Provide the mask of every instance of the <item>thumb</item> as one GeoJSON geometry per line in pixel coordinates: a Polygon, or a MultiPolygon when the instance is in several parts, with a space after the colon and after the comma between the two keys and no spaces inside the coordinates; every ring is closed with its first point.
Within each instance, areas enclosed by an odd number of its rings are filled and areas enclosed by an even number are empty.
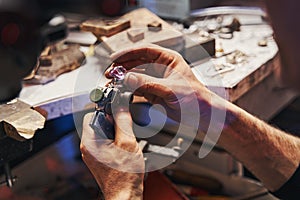
{"type": "Polygon", "coordinates": [[[114,117],[115,123],[115,139],[114,144],[120,148],[127,151],[132,152],[137,152],[138,150],[138,146],[136,140],[136,138],[133,132],[132,124],[132,120],[130,112],[126,108],[120,107],[116,113],[114,117]]]}
{"type": "Polygon", "coordinates": [[[136,73],[132,72],[128,72],[130,73],[127,73],[124,80],[124,84],[130,89],[144,96],[148,94],[150,94],[161,97],[162,98],[168,97],[172,92],[171,92],[170,88],[166,87],[164,81],[164,79],[160,78],[153,77],[145,74],[136,73]]]}

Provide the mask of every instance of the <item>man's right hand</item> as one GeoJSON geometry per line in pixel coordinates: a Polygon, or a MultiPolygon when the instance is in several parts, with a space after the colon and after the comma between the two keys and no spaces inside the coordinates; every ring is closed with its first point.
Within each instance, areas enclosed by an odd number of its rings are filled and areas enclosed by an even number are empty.
{"type": "MultiPolygon", "coordinates": [[[[168,117],[169,117],[178,122],[188,125],[194,125],[198,127],[200,119],[201,117],[201,126],[205,131],[211,120],[212,105],[217,107],[215,108],[224,110],[224,100],[219,97],[206,88],[195,76],[190,67],[179,53],[172,50],[153,45],[132,48],[116,53],[112,56],[114,61],[113,66],[118,65],[122,65],[129,71],[125,77],[124,84],[137,95],[145,97],[150,103],[162,105],[166,110],[168,117]]],[[[110,67],[106,72],[106,76],[110,79],[109,73],[110,67]]]]}

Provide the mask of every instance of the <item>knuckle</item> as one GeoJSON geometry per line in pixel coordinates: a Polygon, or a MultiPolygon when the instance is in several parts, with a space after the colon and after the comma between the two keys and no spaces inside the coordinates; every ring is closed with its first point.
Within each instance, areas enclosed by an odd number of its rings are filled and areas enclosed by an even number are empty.
{"type": "Polygon", "coordinates": [[[80,151],[82,154],[86,154],[87,153],[87,149],[84,144],[81,143],[80,146],[80,151]]]}
{"type": "Polygon", "coordinates": [[[145,85],[145,89],[147,90],[151,90],[150,91],[156,88],[156,84],[152,82],[149,80],[148,79],[145,85]]]}
{"type": "Polygon", "coordinates": [[[169,96],[173,95],[174,97],[175,93],[173,88],[172,90],[172,86],[168,85],[165,85],[167,86],[164,86],[165,96],[169,96]]]}
{"type": "Polygon", "coordinates": [[[135,141],[127,140],[123,140],[125,141],[115,141],[115,145],[121,149],[129,152],[135,152],[137,147],[137,145],[135,141]]]}
{"type": "Polygon", "coordinates": [[[93,114],[94,113],[88,113],[84,116],[83,123],[85,124],[89,123],[91,121],[93,114]]]}

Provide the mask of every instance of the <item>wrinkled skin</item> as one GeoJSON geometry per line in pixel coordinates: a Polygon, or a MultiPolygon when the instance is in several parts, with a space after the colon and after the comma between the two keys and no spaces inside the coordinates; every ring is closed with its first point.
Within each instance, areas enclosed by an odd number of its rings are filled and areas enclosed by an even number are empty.
{"type": "MultiPolygon", "coordinates": [[[[222,121],[222,119],[212,118],[212,112],[226,112],[225,105],[226,103],[218,96],[202,84],[195,76],[190,67],[185,61],[181,55],[174,51],[154,45],[146,45],[127,49],[116,53],[112,56],[114,61],[112,67],[116,65],[122,65],[129,71],[125,77],[124,85],[136,95],[146,98],[150,103],[162,105],[168,116],[179,123],[182,123],[189,126],[198,127],[205,132],[211,122],[217,123],[222,121]]],[[[110,79],[109,73],[110,67],[105,74],[110,79]]]]}
{"type": "Polygon", "coordinates": [[[104,195],[105,199],[141,199],[143,190],[144,162],[142,153],[137,144],[136,139],[132,131],[132,121],[129,112],[122,109],[120,109],[114,118],[116,123],[115,128],[115,139],[114,141],[102,138],[98,135],[94,133],[93,129],[89,125],[92,115],[92,113],[85,115],[82,136],[80,148],[82,153],[82,158],[95,178],[104,195]]]}

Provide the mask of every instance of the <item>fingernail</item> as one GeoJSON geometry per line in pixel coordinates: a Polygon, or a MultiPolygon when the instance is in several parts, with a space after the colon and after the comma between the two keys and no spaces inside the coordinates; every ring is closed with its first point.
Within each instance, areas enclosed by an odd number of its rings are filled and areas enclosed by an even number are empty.
{"type": "Polygon", "coordinates": [[[132,73],[129,73],[125,76],[128,76],[124,79],[126,80],[125,83],[126,85],[132,89],[136,89],[137,88],[138,80],[137,76],[132,73]]]}

